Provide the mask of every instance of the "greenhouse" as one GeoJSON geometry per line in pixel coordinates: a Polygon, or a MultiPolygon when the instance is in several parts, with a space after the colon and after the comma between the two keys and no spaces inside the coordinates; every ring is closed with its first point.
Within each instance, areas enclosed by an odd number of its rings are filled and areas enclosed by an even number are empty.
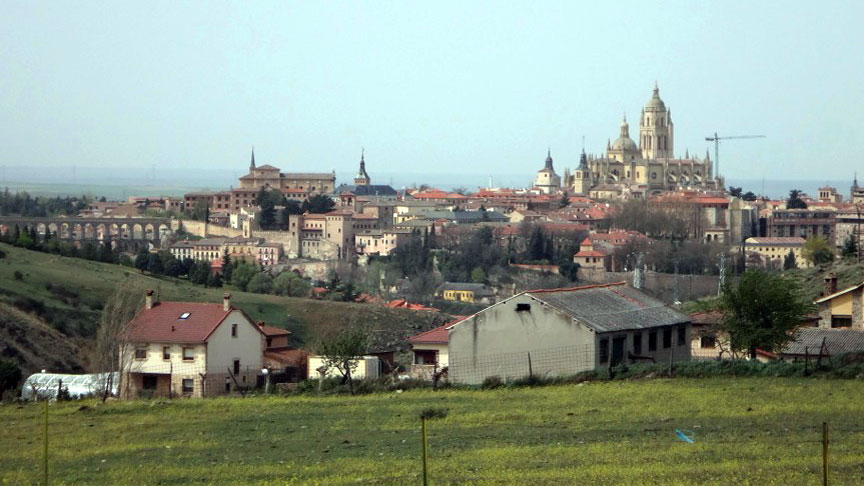
{"type": "Polygon", "coordinates": [[[50,399],[56,399],[60,390],[70,398],[82,398],[92,395],[102,394],[106,386],[110,386],[110,394],[116,396],[118,389],[119,373],[75,374],[59,374],[42,372],[33,374],[26,379],[22,387],[21,398],[25,400],[50,399]]]}

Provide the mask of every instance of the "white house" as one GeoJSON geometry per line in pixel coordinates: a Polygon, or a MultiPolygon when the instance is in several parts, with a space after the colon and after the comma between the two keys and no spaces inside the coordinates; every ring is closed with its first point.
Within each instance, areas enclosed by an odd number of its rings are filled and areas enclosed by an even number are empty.
{"type": "Polygon", "coordinates": [[[595,285],[570,288],[527,291],[491,306],[448,327],[449,379],[457,383],[479,384],[487,377],[496,376],[504,380],[535,376],[561,376],[598,368],[639,361],[660,362],[690,360],[691,323],[688,317],[673,310],[662,303],[622,283],[595,285]]]}
{"type": "Polygon", "coordinates": [[[143,395],[202,397],[228,393],[237,387],[254,386],[258,374],[262,366],[266,337],[260,328],[241,310],[230,305],[230,294],[224,294],[223,304],[183,302],[154,302],[153,290],[147,290],[145,305],[129,324],[120,353],[120,361],[122,365],[120,396],[131,397],[143,395]]]}

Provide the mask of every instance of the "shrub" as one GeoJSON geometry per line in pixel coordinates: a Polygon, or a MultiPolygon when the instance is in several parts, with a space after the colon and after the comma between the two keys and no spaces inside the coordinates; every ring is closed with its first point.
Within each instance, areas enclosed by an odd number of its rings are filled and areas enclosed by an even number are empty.
{"type": "Polygon", "coordinates": [[[489,376],[484,379],[481,385],[481,389],[495,389],[501,387],[504,383],[502,379],[498,376],[489,376]]]}
{"type": "Polygon", "coordinates": [[[16,270],[13,275],[15,280],[22,280],[24,275],[20,272],[21,271],[16,270]]]}
{"type": "Polygon", "coordinates": [[[421,411],[420,416],[421,418],[430,419],[442,419],[447,417],[449,409],[438,407],[430,407],[421,411]]]}

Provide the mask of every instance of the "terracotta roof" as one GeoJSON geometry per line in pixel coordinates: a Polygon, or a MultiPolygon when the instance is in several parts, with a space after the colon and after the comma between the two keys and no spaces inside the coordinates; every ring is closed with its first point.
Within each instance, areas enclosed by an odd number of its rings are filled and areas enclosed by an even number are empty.
{"type": "Polygon", "coordinates": [[[704,312],[696,312],[689,314],[689,316],[693,325],[710,325],[720,323],[723,319],[723,315],[721,312],[714,310],[716,311],[704,312]]]}
{"type": "Polygon", "coordinates": [[[292,332],[285,329],[275,327],[266,325],[259,325],[260,330],[264,335],[268,337],[281,336],[286,336],[292,334],[292,332]]]}
{"type": "Polygon", "coordinates": [[[277,362],[283,365],[290,365],[301,366],[305,365],[307,358],[310,353],[301,349],[272,349],[264,351],[264,359],[271,360],[277,362]]]}
{"type": "Polygon", "coordinates": [[[133,342],[159,342],[198,343],[205,342],[209,336],[230,313],[238,309],[231,307],[228,311],[224,310],[222,304],[209,303],[175,302],[156,302],[151,309],[142,309],[129,324],[129,340],[133,342]],[[184,320],[180,317],[184,315],[188,315],[184,320]]]}
{"type": "Polygon", "coordinates": [[[453,323],[449,323],[408,338],[409,342],[417,344],[423,343],[434,344],[447,344],[449,340],[449,335],[447,328],[453,323]]]}
{"type": "Polygon", "coordinates": [[[600,251],[581,251],[577,253],[573,256],[580,257],[604,257],[609,256],[605,253],[600,251]]]}

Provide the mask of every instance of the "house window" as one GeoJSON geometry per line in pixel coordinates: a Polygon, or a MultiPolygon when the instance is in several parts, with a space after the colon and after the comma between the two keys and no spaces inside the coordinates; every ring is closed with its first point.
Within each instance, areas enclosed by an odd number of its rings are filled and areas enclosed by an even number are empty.
{"type": "Polygon", "coordinates": [[[235,338],[237,337],[238,333],[238,325],[236,324],[232,324],[231,331],[231,336],[235,338]]]}
{"type": "Polygon", "coordinates": [[[194,351],[192,347],[183,347],[183,361],[194,361],[194,351]]]}
{"type": "Polygon", "coordinates": [[[170,347],[163,347],[163,360],[170,360],[171,356],[170,355],[170,347]]]}
{"type": "Polygon", "coordinates": [[[601,339],[599,342],[599,361],[601,364],[609,362],[609,351],[608,346],[609,344],[608,339],[601,339]]]}
{"type": "Polygon", "coordinates": [[[187,394],[189,394],[193,393],[194,389],[194,381],[195,380],[188,378],[182,380],[182,393],[187,394]]]}
{"type": "Polygon", "coordinates": [[[233,374],[237,375],[238,374],[240,373],[240,360],[238,359],[234,359],[233,362],[233,374]]]}
{"type": "Polygon", "coordinates": [[[531,307],[530,303],[517,303],[516,306],[516,311],[519,312],[526,311],[530,311],[531,307]]]}
{"type": "Polygon", "coordinates": [[[686,327],[684,326],[679,326],[677,329],[677,345],[681,346],[685,344],[686,342],[686,327]]]}
{"type": "Polygon", "coordinates": [[[641,333],[633,333],[633,354],[637,355],[641,355],[642,351],[642,337],[641,333]]]}
{"type": "Polygon", "coordinates": [[[712,349],[716,347],[716,339],[714,335],[704,335],[700,337],[700,348],[708,348],[712,349]]]}
{"type": "Polygon", "coordinates": [[[158,377],[155,375],[144,375],[142,378],[142,388],[146,390],[156,390],[158,382],[158,377]]]}
{"type": "Polygon", "coordinates": [[[672,344],[672,333],[671,328],[666,328],[662,330],[663,334],[663,349],[670,348],[672,344]]]}
{"type": "Polygon", "coordinates": [[[648,350],[651,351],[656,351],[657,347],[657,331],[653,331],[649,333],[648,346],[648,350]]]}
{"type": "Polygon", "coordinates": [[[831,316],[831,327],[833,328],[852,327],[852,316],[831,316]]]}
{"type": "Polygon", "coordinates": [[[138,359],[142,360],[147,358],[147,348],[145,347],[137,347],[135,350],[135,359],[138,359]]]}

